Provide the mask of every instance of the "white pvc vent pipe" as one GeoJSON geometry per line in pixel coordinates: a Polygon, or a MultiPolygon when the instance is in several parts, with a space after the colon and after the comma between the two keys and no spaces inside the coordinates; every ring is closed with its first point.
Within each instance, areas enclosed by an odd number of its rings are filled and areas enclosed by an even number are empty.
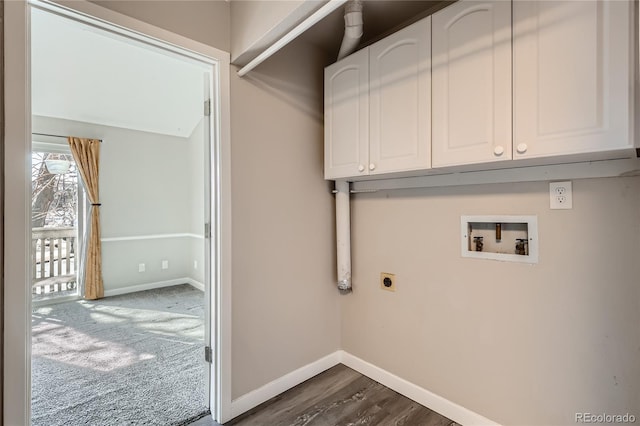
{"type": "Polygon", "coordinates": [[[338,56],[338,61],[351,53],[356,49],[363,34],[363,16],[362,12],[363,8],[361,0],[350,0],[345,7],[345,13],[344,17],[345,23],[345,30],[344,35],[338,56]]]}
{"type": "Polygon", "coordinates": [[[335,185],[336,224],[337,259],[338,290],[346,292],[351,290],[351,255],[350,232],[350,193],[349,182],[344,180],[336,180],[335,185]]]}
{"type": "MultiPolygon", "coordinates": [[[[351,277],[351,257],[350,224],[350,191],[349,182],[344,180],[337,180],[335,183],[336,197],[336,230],[337,252],[337,283],[338,289],[342,292],[348,292],[352,290],[351,277]]],[[[345,7],[345,32],[338,56],[338,60],[350,54],[356,49],[363,34],[363,29],[362,4],[361,0],[350,0],[345,7]]]]}

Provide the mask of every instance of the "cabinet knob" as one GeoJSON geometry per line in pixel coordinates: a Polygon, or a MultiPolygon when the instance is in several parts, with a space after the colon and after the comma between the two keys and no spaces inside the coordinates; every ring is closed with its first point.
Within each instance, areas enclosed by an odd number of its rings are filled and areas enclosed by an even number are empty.
{"type": "Polygon", "coordinates": [[[369,166],[369,170],[373,171],[373,169],[374,171],[376,167],[374,163],[371,163],[369,166]]]}
{"type": "Polygon", "coordinates": [[[365,170],[365,166],[361,164],[361,165],[358,166],[358,170],[359,172],[363,172],[365,170]]]}
{"type": "Polygon", "coordinates": [[[500,156],[504,153],[504,149],[503,146],[496,146],[494,149],[494,153],[496,156],[500,156]]]}
{"type": "Polygon", "coordinates": [[[518,153],[522,154],[526,152],[528,147],[526,143],[521,143],[517,145],[517,149],[516,147],[518,153]]]}

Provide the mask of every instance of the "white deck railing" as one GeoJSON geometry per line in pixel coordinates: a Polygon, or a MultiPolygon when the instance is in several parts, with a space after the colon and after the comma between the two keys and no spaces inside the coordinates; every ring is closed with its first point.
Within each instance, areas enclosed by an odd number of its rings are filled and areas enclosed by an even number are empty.
{"type": "Polygon", "coordinates": [[[77,229],[72,227],[63,228],[32,228],[32,258],[33,272],[32,294],[37,295],[55,295],[52,293],[67,294],[77,288],[77,281],[75,260],[77,229]]]}

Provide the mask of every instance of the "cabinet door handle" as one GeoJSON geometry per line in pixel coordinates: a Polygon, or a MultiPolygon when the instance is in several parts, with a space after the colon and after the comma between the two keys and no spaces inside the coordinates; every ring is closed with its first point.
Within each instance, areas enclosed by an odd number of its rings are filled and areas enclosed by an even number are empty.
{"type": "Polygon", "coordinates": [[[361,172],[363,172],[365,170],[365,166],[361,164],[358,167],[358,171],[361,172]]]}
{"type": "Polygon", "coordinates": [[[495,156],[500,156],[504,153],[504,149],[503,146],[497,146],[494,148],[494,152],[495,156]]]}
{"type": "Polygon", "coordinates": [[[374,163],[371,163],[369,166],[369,170],[373,171],[373,169],[374,171],[376,167],[374,163]]]}
{"type": "Polygon", "coordinates": [[[516,149],[519,154],[522,154],[526,152],[528,147],[526,143],[522,143],[518,144],[516,149]]]}

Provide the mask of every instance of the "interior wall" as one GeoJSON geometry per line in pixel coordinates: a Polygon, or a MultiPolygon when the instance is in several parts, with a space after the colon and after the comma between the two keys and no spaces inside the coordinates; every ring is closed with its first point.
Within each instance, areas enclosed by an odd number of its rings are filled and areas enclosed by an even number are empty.
{"type": "Polygon", "coordinates": [[[323,180],[323,124],[322,113],[323,55],[311,46],[294,42],[242,79],[232,72],[231,86],[232,152],[233,244],[232,398],[236,398],[340,348],[340,308],[335,276],[334,208],[330,185],[323,180]]]}
{"type": "Polygon", "coordinates": [[[640,285],[640,177],[573,180],[573,210],[549,210],[548,182],[469,186],[391,191],[355,195],[352,205],[353,293],[343,299],[342,346],[346,351],[501,424],[573,425],[576,412],[640,415],[640,285]],[[534,265],[464,258],[460,254],[460,215],[538,215],[539,263],[534,265]],[[396,273],[396,293],[380,290],[380,272],[396,273]]]}
{"type": "Polygon", "coordinates": [[[88,0],[103,7],[139,20],[187,37],[191,39],[228,52],[230,51],[230,2],[215,0],[176,0],[170,1],[160,0],[129,1],[125,0],[88,0]]]}
{"type": "MultiPolygon", "coordinates": [[[[193,228],[191,210],[195,208],[192,187],[199,171],[202,183],[202,168],[190,165],[190,139],[46,117],[35,116],[33,120],[33,131],[43,133],[68,134],[102,139],[101,154],[100,186],[103,265],[103,280],[106,294],[135,286],[166,282],[191,277],[193,268],[192,248],[195,237],[189,236],[193,228]],[[169,261],[169,269],[161,269],[163,259],[169,261]],[[137,266],[145,263],[145,272],[139,272],[137,266]]],[[[201,136],[198,142],[203,143],[201,136]]]]}

